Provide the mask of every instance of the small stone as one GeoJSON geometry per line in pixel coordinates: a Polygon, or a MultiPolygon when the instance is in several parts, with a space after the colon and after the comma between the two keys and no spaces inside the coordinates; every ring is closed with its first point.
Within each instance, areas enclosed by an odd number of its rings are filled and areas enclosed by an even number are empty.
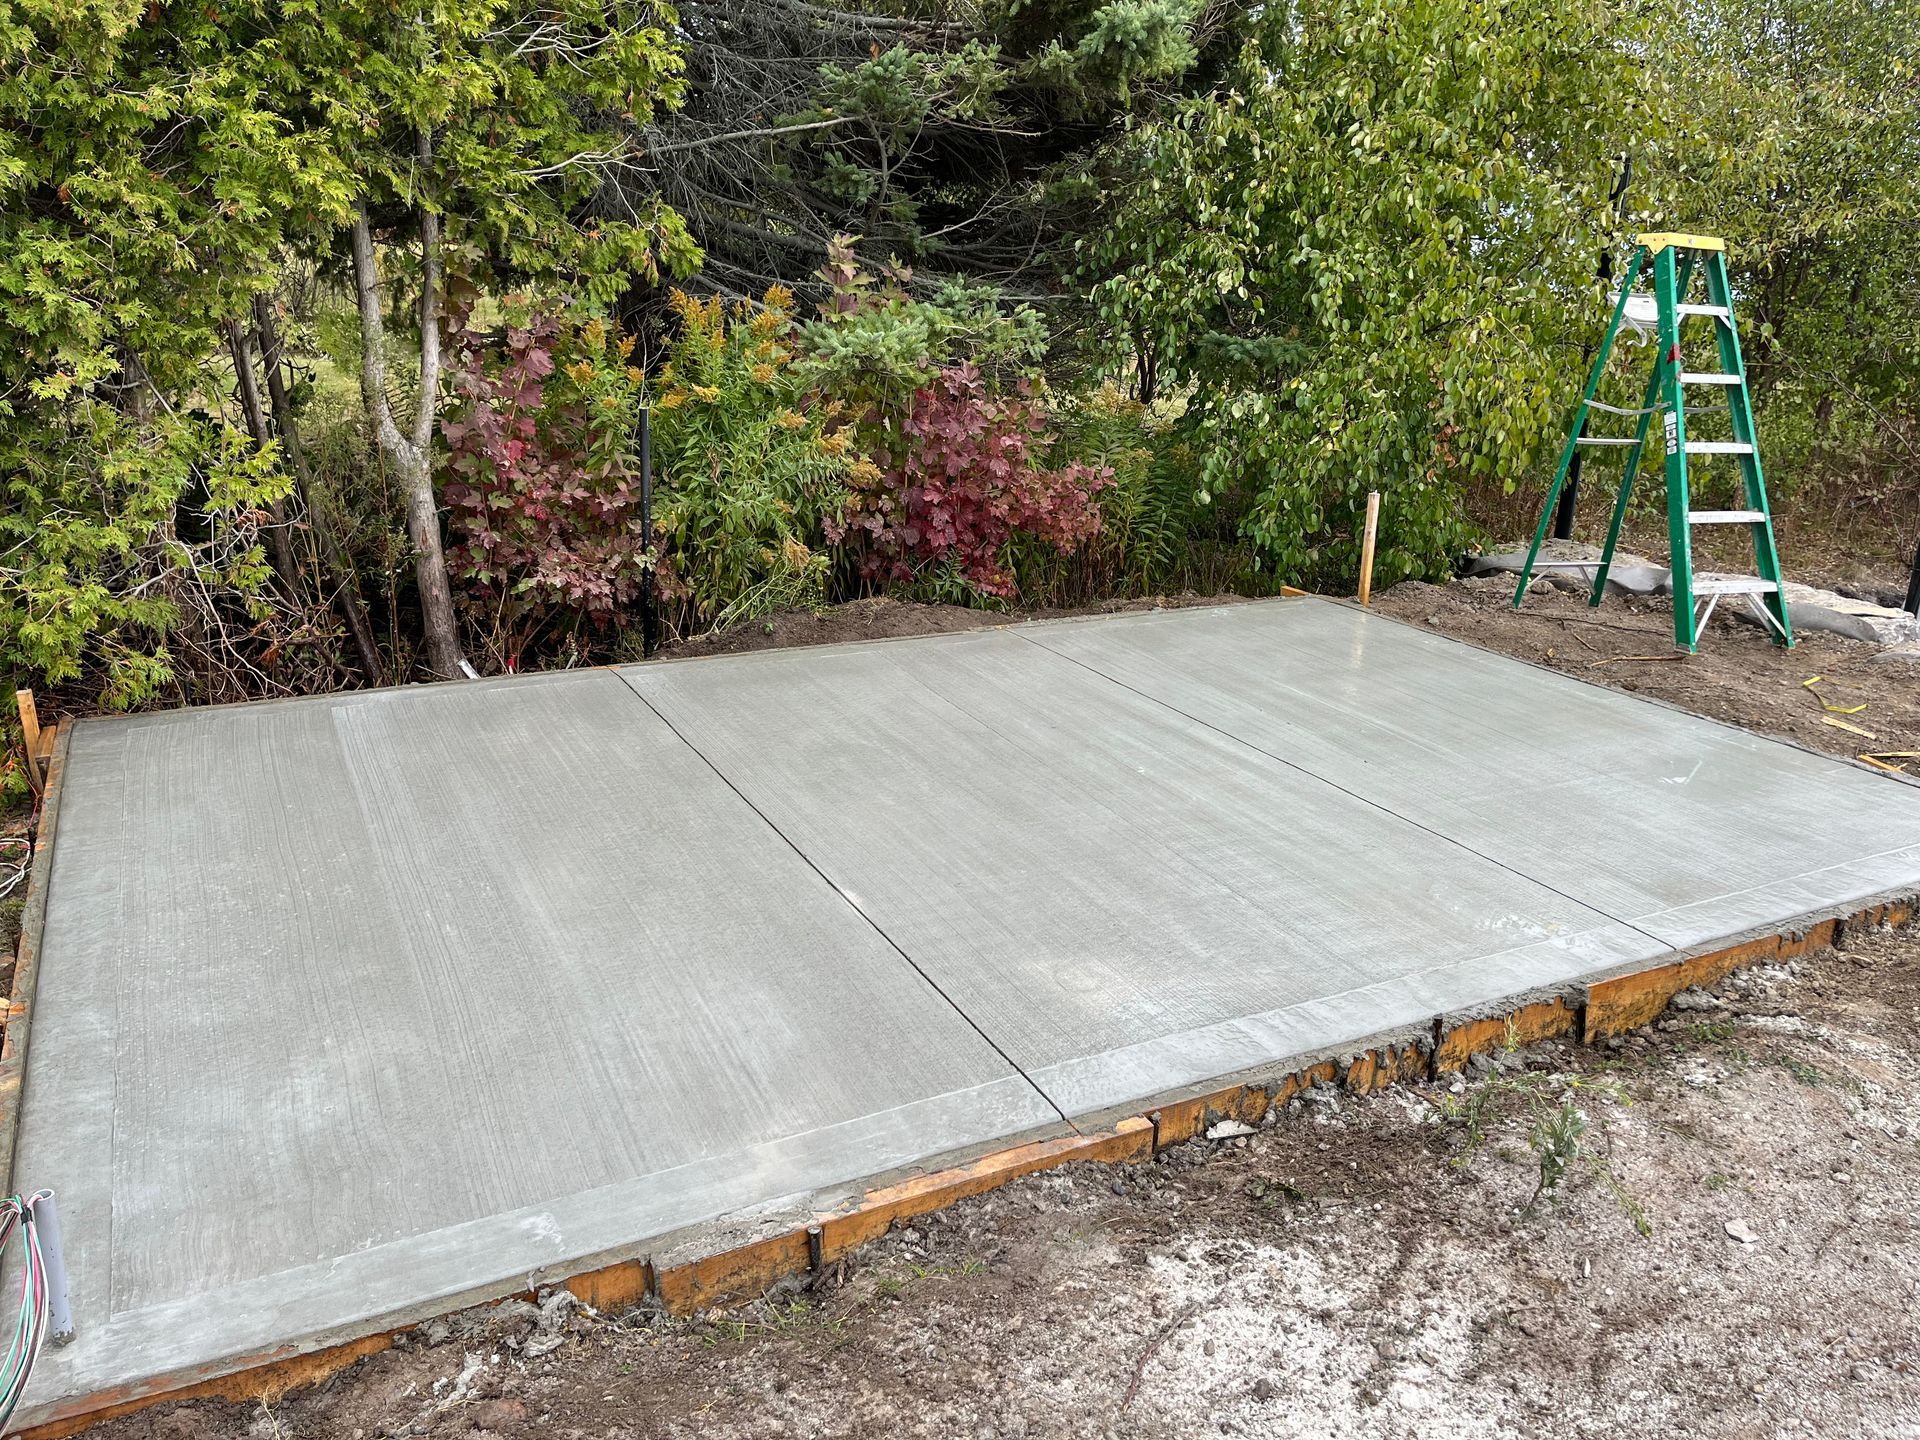
{"type": "Polygon", "coordinates": [[[1724,1222],[1725,1233],[1731,1238],[1743,1244],[1756,1244],[1760,1236],[1745,1219],[1737,1217],[1724,1222]]]}
{"type": "Polygon", "coordinates": [[[1849,1374],[1850,1379],[1857,1382],[1865,1381],[1872,1378],[1872,1368],[1864,1363],[1855,1363],[1850,1367],[1849,1374]]]}
{"type": "Polygon", "coordinates": [[[1263,1402],[1272,1400],[1278,1394],[1278,1388],[1270,1378],[1264,1376],[1255,1382],[1252,1388],[1252,1393],[1255,1399],[1263,1402]]]}
{"type": "Polygon", "coordinates": [[[1217,1343],[1213,1338],[1209,1337],[1204,1342],[1202,1347],[1204,1355],[1211,1356],[1216,1355],[1217,1347],[1217,1343]]]}
{"type": "Polygon", "coordinates": [[[1228,1119],[1217,1122],[1209,1127],[1206,1132],[1206,1138],[1211,1141],[1217,1141],[1255,1135],[1255,1128],[1237,1120],[1228,1119]]]}

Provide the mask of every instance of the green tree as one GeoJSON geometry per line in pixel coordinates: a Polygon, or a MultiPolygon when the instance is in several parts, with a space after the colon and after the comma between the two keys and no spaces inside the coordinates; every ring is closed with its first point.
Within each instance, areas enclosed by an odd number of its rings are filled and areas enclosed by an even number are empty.
{"type": "Polygon", "coordinates": [[[0,485],[0,658],[59,683],[100,662],[100,692],[115,703],[138,703],[171,673],[167,642],[189,606],[258,616],[269,587],[261,540],[289,487],[281,456],[296,456],[290,405],[274,394],[275,441],[254,381],[253,355],[279,349],[257,303],[290,255],[331,265],[344,241],[358,299],[369,423],[391,467],[405,482],[430,669],[457,675],[461,659],[441,550],[434,466],[443,293],[447,285],[484,286],[531,277],[603,306],[639,278],[690,270],[699,254],[668,208],[633,197],[621,219],[582,220],[608,117],[639,124],[679,94],[672,11],[647,4],[562,2],[531,10],[494,0],[388,4],[383,0],[240,0],[219,7],[176,0],[19,0],[0,9],[0,485]],[[386,373],[392,295],[419,361],[407,377],[386,373]],[[224,395],[237,381],[251,437],[235,424],[224,395]]]}
{"type": "Polygon", "coordinates": [[[1920,50],[1920,18],[1912,5],[1884,0],[1696,0],[1685,8],[1687,144],[1675,148],[1681,186],[1675,218],[1694,228],[1725,236],[1771,477],[1789,483],[1804,468],[1846,464],[1884,446],[1910,471],[1916,456],[1912,427],[1920,401],[1920,50]]]}
{"type": "Polygon", "coordinates": [[[1651,153],[1659,79],[1642,61],[1652,16],[1629,0],[1421,0],[1303,1],[1263,11],[1227,84],[1115,143],[1102,166],[1104,224],[1076,244],[1080,272],[1142,398],[1170,392],[1187,406],[1180,428],[1204,459],[1198,498],[1211,502],[1245,491],[1245,531],[1280,577],[1351,578],[1365,493],[1383,491],[1381,578],[1440,573],[1467,536],[1461,493],[1471,475],[1517,476],[1564,420],[1594,287],[1593,262],[1613,223],[1605,198],[1623,148],[1651,153]]]}
{"type": "Polygon", "coordinates": [[[272,275],[285,216],[325,202],[326,174],[257,98],[211,8],[182,5],[165,14],[134,0],[21,0],[0,10],[0,506],[0,662],[19,676],[57,684],[83,677],[108,704],[138,704],[174,674],[166,638],[191,621],[216,630],[228,619],[259,620],[267,588],[260,523],[287,486],[214,409],[220,384],[207,366],[222,350],[224,325],[272,275]]]}

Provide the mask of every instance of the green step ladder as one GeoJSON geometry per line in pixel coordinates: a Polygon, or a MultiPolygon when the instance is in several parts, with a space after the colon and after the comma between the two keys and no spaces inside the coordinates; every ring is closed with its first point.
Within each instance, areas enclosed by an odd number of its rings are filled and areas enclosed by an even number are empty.
{"type": "Polygon", "coordinates": [[[1696,651],[1699,634],[1722,595],[1739,595],[1756,610],[1776,644],[1792,646],[1792,633],[1758,450],[1752,408],[1736,327],[1721,238],[1675,233],[1638,235],[1634,255],[1621,280],[1611,320],[1592,367],[1512,601],[1518,609],[1534,574],[1544,568],[1594,570],[1590,606],[1600,603],[1654,414],[1662,415],[1676,646],[1689,653],[1696,651]],[[1625,466],[1601,561],[1540,561],[1538,557],[1577,448],[1624,447],[1625,466]],[[1653,276],[1658,352],[1641,408],[1631,410],[1604,404],[1594,398],[1632,300],[1648,298],[1633,287],[1650,268],[1653,276]],[[1694,581],[1690,532],[1695,525],[1746,525],[1753,541],[1756,575],[1694,581]],[[1688,456],[1724,453],[1738,458],[1744,485],[1745,508],[1728,510],[1691,509],[1688,456]],[[1724,396],[1734,438],[1729,441],[1688,440],[1687,415],[1715,407],[1685,404],[1687,390],[1718,389],[1724,396]],[[1685,369],[1681,343],[1681,322],[1697,318],[1712,321],[1719,369],[1698,373],[1685,369]],[[1588,435],[1587,422],[1593,411],[1638,418],[1633,436],[1588,435]],[[1703,273],[1706,303],[1686,302],[1696,268],[1703,273]]]}

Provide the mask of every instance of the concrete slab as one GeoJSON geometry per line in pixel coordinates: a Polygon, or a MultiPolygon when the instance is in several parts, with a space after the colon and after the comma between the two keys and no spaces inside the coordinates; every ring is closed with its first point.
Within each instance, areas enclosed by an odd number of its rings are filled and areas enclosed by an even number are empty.
{"type": "Polygon", "coordinates": [[[1070,621],[1023,631],[1031,642],[1493,860],[1671,947],[1692,947],[1910,883],[1920,871],[1920,790],[1835,759],[1468,646],[1342,604],[1307,601],[1118,617],[1109,622],[1070,621]]]}
{"type": "Polygon", "coordinates": [[[81,723],[69,741],[12,1185],[60,1190],[81,1338],[43,1356],[22,1419],[154,1391],[266,1354],[304,1351],[641,1253],[670,1235],[713,1250],[773,1212],[791,1218],[866,1183],[1401,1030],[1431,1036],[1433,1019],[1629,969],[1920,881],[1920,794],[1913,787],[1329,603],[1309,600],[1072,621],[936,637],[81,723]]]}
{"type": "Polygon", "coordinates": [[[988,1043],[610,673],[603,672],[81,723],[70,743],[15,1177],[60,1193],[79,1339],[40,1358],[28,1410],[286,1342],[311,1343],[444,1308],[449,1297],[510,1292],[547,1268],[601,1253],[612,1259],[653,1237],[1059,1120],[988,1043]]]}
{"type": "Polygon", "coordinates": [[[1047,648],[1055,627],[1037,627],[624,669],[621,675],[788,837],[1070,1116],[1106,1112],[1285,1056],[1339,1046],[1451,1010],[1663,953],[1660,942],[1076,664],[1047,648]]]}

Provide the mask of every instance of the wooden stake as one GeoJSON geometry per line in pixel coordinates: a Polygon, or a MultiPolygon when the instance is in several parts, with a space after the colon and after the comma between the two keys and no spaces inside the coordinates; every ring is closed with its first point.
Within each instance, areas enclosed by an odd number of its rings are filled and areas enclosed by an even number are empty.
{"type": "Polygon", "coordinates": [[[30,689],[16,690],[16,700],[28,778],[33,790],[38,794],[44,782],[40,758],[41,734],[34,698],[30,689]]]}
{"type": "Polygon", "coordinates": [[[1380,507],[1380,494],[1376,490],[1368,493],[1362,548],[1358,600],[1364,606],[1369,605],[1380,507]]]}

